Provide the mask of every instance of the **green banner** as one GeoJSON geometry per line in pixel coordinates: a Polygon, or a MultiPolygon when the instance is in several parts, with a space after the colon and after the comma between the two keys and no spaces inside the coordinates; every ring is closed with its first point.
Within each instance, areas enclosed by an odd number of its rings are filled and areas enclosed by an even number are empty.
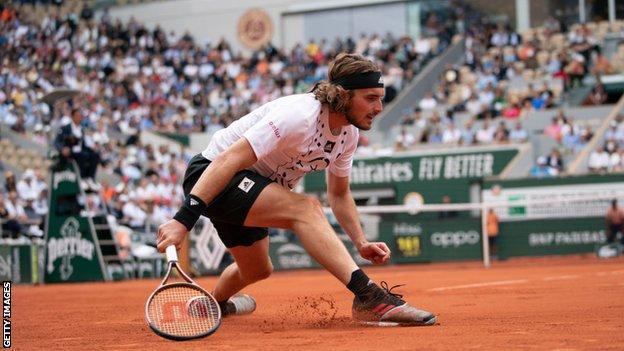
{"type": "Polygon", "coordinates": [[[53,169],[51,179],[50,205],[46,231],[45,282],[87,281],[106,280],[107,276],[92,222],[88,216],[83,214],[80,203],[84,198],[79,185],[80,177],[74,162],[58,166],[53,169]]]}
{"type": "Polygon", "coordinates": [[[500,226],[499,245],[499,257],[527,256],[556,255],[592,252],[599,246],[604,244],[606,239],[605,230],[605,218],[574,218],[543,220],[532,220],[517,222],[502,222],[500,226]]]}
{"type": "Polygon", "coordinates": [[[40,283],[40,273],[42,262],[39,258],[42,251],[38,245],[34,244],[15,244],[3,243],[0,247],[0,277],[3,280],[9,280],[15,283],[40,283]]]}
{"type": "MultiPolygon", "coordinates": [[[[394,194],[393,201],[387,204],[402,204],[408,201],[417,200],[426,203],[441,203],[444,196],[449,196],[452,203],[470,202],[470,183],[483,178],[499,174],[518,153],[518,148],[510,147],[484,148],[479,151],[465,152],[425,153],[402,156],[384,157],[364,159],[355,159],[351,170],[350,183],[352,190],[389,190],[394,194]]],[[[305,192],[323,192],[326,188],[324,172],[316,172],[306,175],[304,183],[305,192]]]]}
{"type": "Polygon", "coordinates": [[[385,220],[380,223],[380,239],[388,244],[393,252],[392,261],[397,263],[429,262],[480,259],[482,254],[480,223],[480,218],[456,218],[430,219],[419,215],[408,218],[397,220],[385,220]]]}
{"type": "Polygon", "coordinates": [[[605,243],[605,216],[612,198],[622,198],[624,194],[624,177],[620,174],[595,175],[597,174],[541,179],[534,178],[509,180],[489,179],[484,182],[482,193],[483,201],[487,203],[506,202],[524,202],[515,207],[496,207],[495,211],[500,221],[500,232],[498,240],[498,257],[557,255],[592,252],[605,243]],[[580,197],[584,201],[571,201],[580,197]],[[546,203],[547,200],[558,202],[546,203]]]}
{"type": "MultiPolygon", "coordinates": [[[[301,269],[308,268],[320,268],[321,266],[310,256],[294,234],[282,231],[280,235],[270,237],[269,253],[275,270],[301,269]]],[[[346,234],[341,233],[337,234],[353,258],[356,263],[360,266],[370,265],[370,262],[360,257],[359,253],[346,234]]]]}

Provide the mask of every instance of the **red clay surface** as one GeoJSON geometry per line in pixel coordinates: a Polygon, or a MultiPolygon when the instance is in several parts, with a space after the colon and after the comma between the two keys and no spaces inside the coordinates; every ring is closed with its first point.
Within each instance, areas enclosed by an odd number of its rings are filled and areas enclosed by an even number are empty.
{"type": "MultiPolygon", "coordinates": [[[[215,334],[204,339],[182,342],[168,341],[153,334],[143,320],[144,301],[159,282],[154,280],[35,286],[13,286],[13,348],[19,350],[92,350],[96,349],[135,350],[359,350],[623,350],[624,344],[624,258],[601,260],[588,256],[575,256],[513,260],[494,263],[492,268],[486,270],[477,262],[422,265],[401,265],[366,269],[370,276],[377,281],[386,280],[390,285],[407,284],[398,289],[410,303],[437,312],[440,324],[430,327],[390,328],[366,327],[353,324],[350,318],[351,294],[328,273],[323,270],[280,272],[246,290],[257,298],[259,308],[252,315],[227,318],[215,334]]],[[[216,277],[198,278],[200,284],[209,290],[213,287],[216,277]]]]}

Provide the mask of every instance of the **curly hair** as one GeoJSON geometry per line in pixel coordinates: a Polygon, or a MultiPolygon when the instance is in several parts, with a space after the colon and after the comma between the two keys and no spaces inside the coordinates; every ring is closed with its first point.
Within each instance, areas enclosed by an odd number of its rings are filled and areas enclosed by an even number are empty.
{"type": "Polygon", "coordinates": [[[313,88],[313,92],[317,100],[323,103],[327,103],[332,110],[341,113],[346,113],[350,107],[353,91],[344,89],[343,87],[330,83],[341,77],[359,73],[374,72],[380,71],[374,63],[360,55],[341,53],[330,63],[328,76],[329,80],[320,82],[313,88]]]}

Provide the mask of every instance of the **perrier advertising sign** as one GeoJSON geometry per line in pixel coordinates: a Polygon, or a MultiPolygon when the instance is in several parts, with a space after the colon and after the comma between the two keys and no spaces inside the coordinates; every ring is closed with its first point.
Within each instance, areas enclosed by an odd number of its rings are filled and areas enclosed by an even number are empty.
{"type": "Polygon", "coordinates": [[[90,281],[105,280],[107,277],[92,221],[82,210],[80,199],[83,195],[79,186],[80,177],[74,162],[57,165],[52,172],[49,213],[46,231],[45,264],[45,282],[90,281]]]}

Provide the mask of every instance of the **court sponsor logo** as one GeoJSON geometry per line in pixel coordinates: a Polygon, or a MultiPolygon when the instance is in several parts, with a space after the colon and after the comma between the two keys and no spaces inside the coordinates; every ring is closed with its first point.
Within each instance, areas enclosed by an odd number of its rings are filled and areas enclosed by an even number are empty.
{"type": "Polygon", "coordinates": [[[241,182],[238,187],[239,188],[245,192],[248,193],[255,183],[255,182],[250,179],[246,177],[241,181],[241,182]]]}
{"type": "Polygon", "coordinates": [[[313,266],[312,259],[301,246],[294,244],[285,244],[277,249],[278,261],[281,267],[285,269],[298,268],[308,268],[313,266]]]}
{"type": "Polygon", "coordinates": [[[413,224],[401,222],[399,223],[394,223],[393,228],[393,234],[396,235],[418,235],[422,234],[422,228],[420,224],[413,224]]]}
{"type": "Polygon", "coordinates": [[[470,178],[489,176],[493,174],[494,155],[490,153],[476,154],[456,155],[432,157],[424,157],[420,159],[418,175],[419,180],[455,179],[470,178]]]}
{"type": "Polygon", "coordinates": [[[3,281],[3,308],[2,312],[3,316],[3,348],[11,348],[11,319],[12,315],[11,308],[11,281],[3,281]]]}
{"type": "Polygon", "coordinates": [[[358,161],[353,166],[351,170],[351,182],[355,184],[369,184],[393,182],[408,182],[412,180],[414,176],[411,162],[388,162],[377,164],[367,164],[362,161],[358,161]]]}
{"type": "Polygon", "coordinates": [[[61,238],[52,238],[48,241],[47,246],[48,263],[47,268],[48,273],[53,273],[55,269],[55,261],[60,258],[62,261],[60,267],[60,274],[61,280],[67,280],[72,275],[73,271],[72,259],[77,256],[90,261],[94,259],[95,245],[89,240],[82,238],[82,234],[79,229],[79,221],[73,217],[68,217],[60,229],[61,238]]]}
{"type": "Polygon", "coordinates": [[[606,239],[606,236],[603,230],[595,231],[586,230],[584,231],[554,232],[534,233],[530,233],[528,238],[529,242],[529,246],[534,246],[571,245],[596,244],[604,243],[606,239]]]}
{"type": "Polygon", "coordinates": [[[66,181],[71,182],[76,182],[77,178],[75,173],[71,171],[67,170],[68,171],[59,172],[54,174],[54,189],[58,189],[59,183],[66,181]]]}
{"type": "Polygon", "coordinates": [[[444,232],[437,232],[431,235],[431,243],[435,246],[440,246],[444,248],[453,247],[458,247],[466,245],[474,245],[480,242],[480,233],[474,230],[468,231],[444,232]]]}

